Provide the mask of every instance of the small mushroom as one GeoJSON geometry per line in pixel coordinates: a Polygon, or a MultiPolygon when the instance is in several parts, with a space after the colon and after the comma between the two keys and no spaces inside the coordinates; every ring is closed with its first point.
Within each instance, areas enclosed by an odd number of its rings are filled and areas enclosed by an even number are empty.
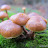
{"type": "MultiPolygon", "coordinates": [[[[8,15],[8,12],[6,11],[11,9],[9,5],[2,5],[1,7],[1,11],[4,11],[5,10],[8,15]]],[[[8,18],[9,20],[9,15],[8,18]]]]}
{"type": "Polygon", "coordinates": [[[23,7],[22,9],[24,12],[25,14],[26,12],[26,7],[23,7]]]}
{"type": "Polygon", "coordinates": [[[7,20],[0,23],[0,30],[1,34],[3,37],[8,39],[13,38],[20,36],[23,32],[22,31],[22,27],[14,23],[10,20],[7,20]]]}
{"type": "Polygon", "coordinates": [[[3,22],[5,20],[3,19],[9,16],[4,12],[1,11],[0,14],[0,20],[1,18],[3,22]]]}
{"type": "Polygon", "coordinates": [[[26,14],[22,13],[17,13],[17,14],[10,17],[10,19],[12,22],[17,24],[23,26],[26,24],[29,19],[26,14]]]}
{"type": "MultiPolygon", "coordinates": [[[[30,35],[32,39],[33,37],[34,39],[34,33],[37,31],[42,31],[46,29],[46,23],[47,25],[46,21],[43,20],[46,20],[42,18],[44,17],[38,16],[32,16],[28,21],[26,25],[26,28],[30,30],[31,31],[32,31],[34,32],[30,35]]],[[[32,32],[30,32],[30,33],[31,33],[32,32]]]]}
{"type": "Polygon", "coordinates": [[[31,18],[33,16],[40,16],[40,15],[34,12],[30,13],[29,12],[28,17],[31,18]]]}

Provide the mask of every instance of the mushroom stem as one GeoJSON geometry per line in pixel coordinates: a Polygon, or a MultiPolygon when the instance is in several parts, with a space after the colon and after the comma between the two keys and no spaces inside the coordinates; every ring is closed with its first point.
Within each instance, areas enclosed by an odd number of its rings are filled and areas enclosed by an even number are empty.
{"type": "Polygon", "coordinates": [[[28,31],[22,26],[23,30],[27,35],[28,31]]]}
{"type": "MultiPolygon", "coordinates": [[[[5,10],[7,14],[8,14],[7,10],[5,10]]],[[[9,19],[9,15],[7,18],[9,19]]]]}
{"type": "Polygon", "coordinates": [[[22,38],[26,38],[28,39],[29,38],[33,40],[34,40],[35,32],[31,31],[27,31],[22,25],[23,30],[25,33],[25,35],[21,35],[22,38]],[[24,36],[25,36],[26,37],[24,37],[24,36]]]}
{"type": "Polygon", "coordinates": [[[31,39],[34,40],[35,34],[35,32],[32,32],[32,34],[31,39]]]}
{"type": "Polygon", "coordinates": [[[23,34],[20,35],[21,39],[23,39],[27,37],[23,34]]]}
{"type": "Polygon", "coordinates": [[[33,40],[34,40],[34,32],[30,31],[26,34],[26,38],[28,39],[29,38],[33,40]]]}
{"type": "Polygon", "coordinates": [[[25,9],[24,12],[25,13],[26,13],[25,9]]]}
{"type": "Polygon", "coordinates": [[[30,39],[34,40],[35,32],[31,31],[27,31],[22,25],[23,30],[25,33],[26,38],[30,38],[30,39]]]}
{"type": "Polygon", "coordinates": [[[1,20],[4,21],[4,19],[1,20]]]}

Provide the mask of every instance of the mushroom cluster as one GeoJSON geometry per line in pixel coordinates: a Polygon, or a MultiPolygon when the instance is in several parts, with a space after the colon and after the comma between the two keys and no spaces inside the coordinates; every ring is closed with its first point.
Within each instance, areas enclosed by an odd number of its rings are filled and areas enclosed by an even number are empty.
{"type": "MultiPolygon", "coordinates": [[[[8,12],[6,11],[11,9],[12,8],[8,5],[2,5],[1,7],[1,11],[4,11],[5,10],[8,15],[8,12]]],[[[9,20],[9,15],[8,18],[9,20]]]]}
{"type": "MultiPolygon", "coordinates": [[[[10,38],[15,38],[19,36],[20,37],[21,36],[21,38],[31,38],[31,39],[34,39],[34,36],[35,36],[35,32],[37,32],[37,31],[42,31],[46,29],[47,20],[41,16],[36,13],[34,13],[35,12],[29,14],[28,15],[26,14],[25,9],[27,9],[25,7],[23,9],[24,10],[24,13],[17,13],[18,14],[13,15],[7,20],[0,23],[0,33],[4,37],[8,39],[10,39],[10,38]],[[28,30],[24,29],[27,28],[28,30]],[[28,30],[30,30],[28,31],[28,30]],[[23,33],[23,32],[25,32],[23,33]],[[24,34],[24,33],[26,33],[24,34]]],[[[10,9],[10,6],[7,5],[4,5],[1,7],[1,10],[6,10],[6,13],[5,13],[4,12],[2,13],[2,12],[0,12],[0,19],[2,19],[3,20],[3,18],[8,17],[8,14],[6,14],[8,9],[9,10],[10,9]]]]}

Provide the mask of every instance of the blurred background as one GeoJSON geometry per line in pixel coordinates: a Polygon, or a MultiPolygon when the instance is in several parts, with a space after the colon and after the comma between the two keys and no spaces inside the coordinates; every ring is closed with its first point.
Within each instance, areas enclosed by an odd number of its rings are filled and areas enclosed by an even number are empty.
{"type": "Polygon", "coordinates": [[[26,13],[35,12],[40,12],[42,16],[45,16],[43,17],[48,18],[48,0],[0,0],[0,6],[6,4],[12,5],[11,6],[11,11],[15,13],[20,12],[22,7],[25,6],[27,10],[26,9],[26,13]]]}

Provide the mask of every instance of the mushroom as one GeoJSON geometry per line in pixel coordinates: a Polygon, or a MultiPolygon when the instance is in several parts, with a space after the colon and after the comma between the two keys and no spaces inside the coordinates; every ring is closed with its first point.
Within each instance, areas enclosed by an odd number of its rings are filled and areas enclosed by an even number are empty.
{"type": "Polygon", "coordinates": [[[4,12],[1,11],[0,14],[0,20],[1,18],[3,22],[5,20],[3,19],[9,16],[4,12]]]}
{"type": "Polygon", "coordinates": [[[46,29],[46,25],[47,23],[46,19],[40,16],[32,16],[28,21],[25,27],[31,31],[34,31],[31,33],[30,31],[31,34],[30,36],[33,40],[34,38],[34,33],[37,31],[42,31],[46,29]]]}
{"type": "Polygon", "coordinates": [[[30,13],[29,12],[28,17],[31,18],[33,16],[40,16],[40,15],[34,12],[30,13]]]}
{"type": "Polygon", "coordinates": [[[24,13],[26,13],[26,7],[23,7],[22,10],[24,10],[24,13]]]}
{"type": "Polygon", "coordinates": [[[8,19],[10,20],[14,23],[19,25],[23,28],[23,32],[24,30],[26,35],[28,32],[29,31],[26,31],[25,27],[24,29],[24,26],[27,22],[29,19],[26,14],[22,13],[18,13],[18,14],[12,16],[8,19]]]}
{"type": "Polygon", "coordinates": [[[10,20],[7,20],[0,23],[0,30],[1,34],[3,37],[8,39],[13,38],[20,36],[23,32],[22,31],[22,27],[21,26],[14,23],[10,20]]]}
{"type": "MultiPolygon", "coordinates": [[[[1,11],[4,11],[5,10],[8,15],[8,12],[6,11],[11,9],[9,5],[2,5],[1,7],[1,11]]],[[[8,18],[9,20],[9,15],[8,18]]]]}
{"type": "Polygon", "coordinates": [[[19,24],[17,25],[24,26],[26,24],[29,19],[26,14],[22,13],[17,13],[17,14],[10,17],[10,20],[14,23],[19,24]]]}

